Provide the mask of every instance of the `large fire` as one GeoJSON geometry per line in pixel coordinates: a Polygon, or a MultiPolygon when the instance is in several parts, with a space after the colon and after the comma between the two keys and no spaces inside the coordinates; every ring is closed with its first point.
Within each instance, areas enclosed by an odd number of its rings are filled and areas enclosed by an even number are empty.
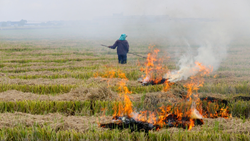
{"type": "MultiPolygon", "coordinates": [[[[144,127],[146,123],[148,130],[156,129],[157,130],[164,127],[181,127],[185,129],[191,130],[195,125],[203,125],[203,118],[211,118],[222,117],[226,118],[230,117],[227,107],[219,109],[219,105],[211,106],[212,102],[209,102],[206,109],[202,106],[202,102],[199,98],[198,92],[199,88],[203,86],[204,82],[204,76],[209,74],[213,71],[213,67],[207,67],[199,62],[194,62],[195,66],[185,70],[199,72],[192,76],[190,78],[184,86],[187,90],[187,94],[185,98],[178,104],[170,105],[163,105],[159,107],[154,111],[138,111],[138,112],[133,109],[133,105],[128,95],[132,92],[127,88],[126,83],[128,80],[123,72],[120,70],[117,71],[118,76],[121,80],[119,83],[119,87],[120,95],[123,99],[123,101],[119,101],[119,103],[113,107],[114,112],[113,117],[114,122],[121,125],[120,127],[125,126],[120,124],[122,123],[127,124],[128,129],[130,125],[134,125],[135,123],[144,127]]],[[[181,75],[175,74],[171,75],[166,67],[162,67],[161,62],[162,64],[162,59],[157,59],[158,49],[153,49],[153,47],[149,48],[153,51],[148,54],[147,60],[144,68],[140,70],[146,73],[142,78],[142,83],[153,82],[154,85],[159,83],[164,84],[164,91],[170,90],[175,81],[180,79],[181,75]],[[163,75],[167,73],[168,77],[161,83],[163,80],[163,75]]],[[[114,72],[108,72],[103,76],[113,78],[116,73],[114,72]]],[[[183,69],[178,72],[182,73],[183,69]]]]}

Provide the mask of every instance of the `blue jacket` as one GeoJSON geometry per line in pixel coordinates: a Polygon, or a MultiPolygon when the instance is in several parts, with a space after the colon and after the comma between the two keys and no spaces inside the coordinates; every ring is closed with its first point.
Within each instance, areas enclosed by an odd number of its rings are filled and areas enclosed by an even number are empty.
{"type": "Polygon", "coordinates": [[[114,49],[117,47],[117,54],[120,55],[126,55],[129,51],[129,45],[127,41],[128,40],[117,40],[114,44],[113,46],[109,46],[109,48],[114,49]]]}

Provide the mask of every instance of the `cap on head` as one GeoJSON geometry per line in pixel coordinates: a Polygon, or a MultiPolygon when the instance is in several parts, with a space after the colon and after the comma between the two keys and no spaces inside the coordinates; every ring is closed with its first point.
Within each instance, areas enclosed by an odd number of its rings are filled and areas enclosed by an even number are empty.
{"type": "Polygon", "coordinates": [[[118,39],[121,40],[126,40],[127,35],[125,34],[121,34],[120,38],[118,39]]]}

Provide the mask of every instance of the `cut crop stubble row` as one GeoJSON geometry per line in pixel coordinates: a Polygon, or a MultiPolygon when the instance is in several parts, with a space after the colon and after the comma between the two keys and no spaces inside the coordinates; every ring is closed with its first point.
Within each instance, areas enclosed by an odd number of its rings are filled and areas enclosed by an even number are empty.
{"type": "MultiPolygon", "coordinates": [[[[15,102],[0,102],[0,111],[1,113],[6,112],[21,112],[33,114],[38,114],[55,113],[57,112],[68,115],[82,115],[86,116],[93,115],[113,115],[114,113],[114,108],[113,110],[114,105],[118,105],[120,103],[113,101],[114,102],[106,101],[19,101],[15,102]]],[[[230,114],[231,112],[233,117],[248,118],[250,117],[250,111],[249,106],[250,108],[250,102],[236,101],[238,102],[231,103],[229,108],[228,109],[230,114]]],[[[207,102],[203,102],[204,104],[203,110],[206,111],[209,109],[211,114],[216,114],[214,113],[220,111],[221,107],[225,107],[224,106],[223,102],[220,106],[215,106],[215,104],[207,104],[207,102]]],[[[132,102],[134,106],[140,109],[144,108],[144,106],[147,107],[147,105],[142,103],[143,102],[132,102]]],[[[180,104],[180,106],[182,105],[182,107],[186,105],[185,104],[180,104]]],[[[174,106],[173,109],[178,107],[174,106]]]]}

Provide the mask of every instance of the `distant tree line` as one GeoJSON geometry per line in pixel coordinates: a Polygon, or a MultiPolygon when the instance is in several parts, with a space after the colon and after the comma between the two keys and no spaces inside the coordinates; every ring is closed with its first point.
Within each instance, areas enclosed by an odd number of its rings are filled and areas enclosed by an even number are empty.
{"type": "Polygon", "coordinates": [[[62,26],[64,23],[61,21],[52,21],[37,23],[27,23],[27,20],[23,20],[23,19],[19,21],[14,21],[0,22],[0,27],[4,27],[17,26],[62,26]]]}
{"type": "Polygon", "coordinates": [[[26,24],[27,24],[27,20],[22,20],[24,19],[21,20],[17,22],[13,22],[9,21],[5,22],[1,22],[0,25],[1,27],[14,26],[12,25],[23,26],[26,24]]]}

